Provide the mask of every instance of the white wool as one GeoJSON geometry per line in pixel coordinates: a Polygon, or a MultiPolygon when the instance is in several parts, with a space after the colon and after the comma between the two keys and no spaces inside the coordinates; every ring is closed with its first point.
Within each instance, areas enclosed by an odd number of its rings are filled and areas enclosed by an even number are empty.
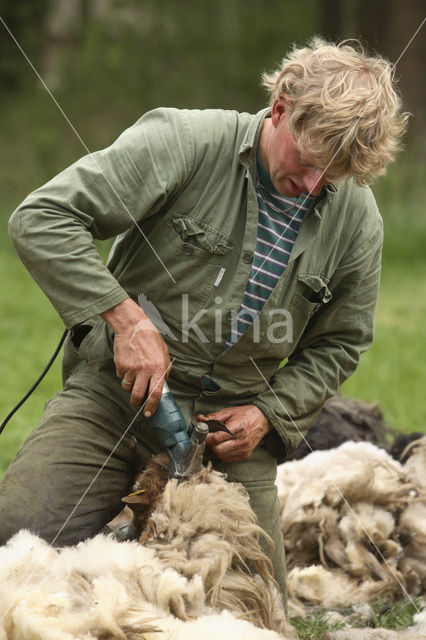
{"type": "MultiPolygon", "coordinates": [[[[379,628],[380,629],[371,629],[367,628],[363,629],[359,629],[351,628],[351,629],[332,632],[327,635],[328,640],[400,640],[400,636],[398,632],[391,630],[379,628]]],[[[420,640],[420,638],[413,639],[410,640],[420,640]]]]}
{"type": "Polygon", "coordinates": [[[393,579],[396,569],[396,561],[402,556],[402,550],[399,544],[389,539],[395,528],[395,520],[391,513],[376,505],[363,502],[354,504],[351,509],[345,508],[346,513],[341,519],[338,525],[341,539],[345,549],[346,557],[346,568],[351,574],[368,579],[373,576],[382,580],[393,579]]]}
{"type": "Polygon", "coordinates": [[[333,505],[341,500],[341,494],[345,493],[346,489],[351,489],[355,486],[367,488],[371,482],[372,475],[367,468],[367,473],[364,465],[350,461],[350,467],[347,453],[341,451],[341,446],[337,449],[325,451],[315,451],[301,460],[290,462],[279,466],[277,478],[277,483],[280,500],[286,501],[288,496],[292,497],[299,493],[298,503],[302,505],[310,505],[318,507],[327,496],[327,503],[333,505]],[[351,471],[351,480],[348,487],[348,471],[349,467],[351,471]]]}
{"type": "MultiPolygon", "coordinates": [[[[193,580],[188,580],[171,569],[158,559],[154,550],[145,547],[136,542],[129,542],[117,545],[115,540],[107,536],[99,535],[74,547],[65,548],[60,555],[58,563],[58,574],[68,576],[73,572],[79,572],[89,580],[98,576],[107,575],[111,573],[124,582],[133,595],[156,604],[162,609],[174,611],[178,615],[185,617],[185,602],[188,598],[193,604],[195,609],[197,604],[204,603],[204,592],[200,578],[196,576],[193,580]]],[[[206,611],[205,607],[201,606],[201,611],[206,611]]]]}
{"type": "Polygon", "coordinates": [[[248,622],[243,620],[238,620],[229,613],[225,611],[220,614],[200,617],[195,620],[184,622],[171,617],[165,618],[158,622],[158,627],[161,633],[154,633],[146,635],[146,640],[217,640],[220,638],[234,640],[282,640],[283,637],[271,630],[259,629],[248,622]]]}
{"type": "Polygon", "coordinates": [[[419,477],[426,478],[426,437],[411,445],[412,458],[403,466],[373,444],[364,442],[347,442],[333,450],[316,451],[302,459],[279,465],[277,482],[281,511],[281,522],[289,572],[297,583],[293,590],[297,608],[303,598],[325,606],[350,605],[357,601],[352,592],[363,593],[367,601],[379,594],[398,597],[405,595],[404,587],[412,594],[424,593],[426,586],[426,500],[419,477]],[[332,570],[333,579],[346,578],[340,591],[333,588],[328,573],[318,572],[318,565],[311,575],[307,569],[320,564],[325,571],[332,570]],[[313,579],[317,582],[315,589],[311,588],[313,579]]]}
{"type": "Polygon", "coordinates": [[[407,544],[410,544],[419,551],[419,556],[423,555],[426,559],[426,501],[421,501],[415,500],[403,511],[399,519],[399,533],[405,535],[407,544]]]}
{"type": "MultiPolygon", "coordinates": [[[[232,610],[234,614],[271,629],[282,631],[284,614],[274,606],[276,589],[271,581],[264,555],[259,544],[259,537],[267,535],[260,529],[250,505],[248,494],[241,484],[227,482],[220,473],[205,471],[195,478],[183,483],[169,482],[147,526],[152,535],[145,544],[156,551],[157,557],[189,580],[196,574],[202,578],[206,603],[215,608],[232,610]],[[252,575],[253,570],[261,576],[261,581],[252,575]],[[198,496],[194,500],[194,490],[198,496]],[[247,566],[252,568],[247,574],[247,566]]],[[[192,612],[199,616],[203,611],[192,612]]],[[[192,611],[192,605],[187,610],[192,611]]]]}
{"type": "Polygon", "coordinates": [[[391,583],[385,583],[381,581],[366,580],[359,584],[352,580],[341,570],[329,570],[318,564],[303,568],[293,568],[288,575],[288,587],[289,597],[299,603],[305,601],[328,608],[344,607],[373,600],[377,597],[392,594],[394,589],[391,583]]]}
{"type": "Polygon", "coordinates": [[[110,536],[100,535],[72,547],[55,550],[42,540],[28,532],[18,532],[0,552],[0,640],[92,640],[109,637],[124,640],[137,637],[146,640],[189,640],[196,637],[209,638],[221,632],[232,639],[275,640],[293,637],[291,633],[280,636],[278,632],[287,627],[272,581],[266,570],[267,560],[259,545],[260,530],[249,504],[248,497],[242,486],[227,482],[220,473],[205,470],[199,476],[179,485],[173,481],[169,482],[157,508],[152,515],[150,547],[134,542],[118,542],[110,536]],[[247,564],[260,570],[257,577],[246,571],[247,564]]]}
{"type": "Polygon", "coordinates": [[[33,576],[34,581],[38,579],[38,574],[44,575],[44,564],[54,561],[57,557],[57,551],[51,547],[48,543],[35,537],[28,531],[22,530],[13,537],[13,543],[11,540],[6,546],[0,546],[0,589],[4,584],[5,580],[10,581],[14,584],[19,585],[21,580],[26,578],[29,564],[32,568],[33,576]],[[9,551],[13,547],[13,554],[9,551]]]}
{"type": "Polygon", "coordinates": [[[389,487],[391,482],[395,492],[394,499],[405,496],[406,488],[404,484],[405,474],[404,469],[400,463],[394,460],[383,450],[370,443],[349,441],[334,449],[323,451],[315,451],[303,459],[283,464],[278,467],[277,483],[280,500],[286,504],[288,496],[297,496],[299,504],[317,506],[323,501],[334,506],[342,500],[342,496],[349,500],[357,499],[368,494],[371,500],[377,502],[389,502],[389,487]]]}
{"type": "Polygon", "coordinates": [[[426,638],[426,603],[424,603],[425,608],[414,616],[413,622],[418,631],[423,633],[426,638]]]}
{"type": "Polygon", "coordinates": [[[414,500],[402,513],[399,520],[398,533],[401,538],[404,542],[404,556],[400,563],[400,567],[406,579],[410,593],[417,594],[424,594],[426,591],[426,500],[414,500]]]}
{"type": "Polygon", "coordinates": [[[101,535],[60,552],[52,550],[48,563],[43,562],[34,573],[34,559],[42,558],[47,546],[45,542],[28,532],[20,532],[1,551],[5,564],[0,565],[0,639],[7,640],[17,637],[27,640],[93,640],[109,634],[118,639],[125,640],[129,632],[143,634],[144,640],[190,640],[197,638],[217,640],[217,634],[225,634],[235,640],[279,640],[285,638],[274,631],[260,629],[246,621],[237,619],[229,612],[216,613],[204,605],[204,613],[195,620],[182,620],[170,614],[185,612],[186,601],[196,598],[200,607],[203,585],[200,577],[188,580],[153,557],[153,551],[133,542],[117,542],[111,538],[101,535]],[[9,575],[14,561],[20,569],[13,577],[9,575]],[[33,563],[22,564],[30,555],[33,563]],[[155,603],[147,601],[146,596],[155,598],[155,603]],[[151,561],[152,565],[143,565],[144,559],[151,561]],[[151,586],[151,590],[146,588],[146,580],[151,586]],[[83,564],[87,560],[87,570],[83,564]]]}
{"type": "Polygon", "coordinates": [[[426,436],[413,442],[407,447],[403,453],[403,455],[408,454],[410,456],[404,466],[406,473],[420,494],[421,493],[426,494],[426,436]]]}
{"type": "Polygon", "coordinates": [[[347,535],[355,536],[361,538],[368,538],[368,542],[373,542],[378,545],[383,544],[393,531],[395,526],[395,520],[392,514],[383,508],[368,502],[359,502],[354,505],[341,520],[339,526],[342,529],[346,520],[347,535]]]}
{"type": "MultiPolygon", "coordinates": [[[[121,560],[119,570],[115,563],[114,548],[121,546],[112,539],[97,535],[98,554],[93,540],[87,541],[88,550],[84,542],[77,548],[70,548],[61,553],[49,548],[44,541],[27,532],[20,532],[5,547],[1,548],[1,555],[6,564],[0,564],[0,616],[7,639],[12,636],[12,629],[19,631],[24,639],[69,640],[76,638],[97,638],[99,629],[114,633],[116,637],[125,639],[125,635],[120,631],[120,624],[125,621],[126,613],[135,601],[135,593],[139,592],[139,605],[144,603],[139,585],[132,583],[132,574],[138,570],[131,567],[131,551],[135,552],[136,565],[141,562],[137,552],[145,549],[134,543],[127,543],[116,551],[121,560]],[[80,556],[84,559],[92,556],[89,571],[85,572],[80,556]],[[20,567],[19,573],[10,573],[8,566],[14,562],[20,567]],[[127,570],[123,560],[126,550],[128,554],[127,570]],[[111,552],[111,561],[105,554],[106,550],[111,552]],[[50,554],[46,563],[46,552],[50,549],[50,554]],[[27,563],[30,555],[32,561],[27,563]]],[[[141,628],[144,628],[144,615],[142,615],[141,628]]],[[[147,549],[150,558],[152,553],[147,549]]]]}

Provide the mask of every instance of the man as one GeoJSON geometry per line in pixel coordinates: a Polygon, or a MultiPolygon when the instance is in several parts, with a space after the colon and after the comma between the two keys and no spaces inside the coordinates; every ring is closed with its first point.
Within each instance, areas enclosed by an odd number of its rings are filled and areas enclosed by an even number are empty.
{"type": "Polygon", "coordinates": [[[135,431],[145,460],[160,448],[145,420],[139,407],[146,392],[145,418],[155,413],[165,375],[188,424],[192,415],[215,417],[225,422],[232,433],[209,434],[207,442],[214,466],[245,485],[260,523],[275,542],[268,548],[283,595],[285,590],[285,565],[275,484],[276,463],[295,447],[321,410],[323,403],[357,367],[360,354],[370,346],[379,281],[382,225],[374,200],[365,183],[382,172],[395,153],[406,120],[392,84],[390,66],[380,58],[369,58],[349,45],[335,46],[315,38],[307,48],[294,49],[276,73],[263,75],[271,94],[271,107],[255,115],[220,110],[188,111],[160,109],[147,113],[109,148],[83,158],[29,196],[11,217],[10,232],[20,257],[70,329],[63,360],[63,390],[47,403],[44,415],[12,464],[1,487],[2,521],[0,535],[3,542],[24,526],[56,544],[72,544],[99,531],[121,509],[121,498],[133,483],[129,431],[135,431]],[[101,261],[92,239],[117,236],[106,267],[101,261]],[[163,336],[151,320],[162,315],[163,336]]]}

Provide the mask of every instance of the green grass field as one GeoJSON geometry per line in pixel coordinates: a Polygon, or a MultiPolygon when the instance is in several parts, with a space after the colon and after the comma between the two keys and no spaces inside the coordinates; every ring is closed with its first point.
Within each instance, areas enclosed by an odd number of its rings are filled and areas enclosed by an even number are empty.
{"type": "MultiPolygon", "coordinates": [[[[426,430],[426,404],[424,391],[426,367],[426,342],[424,332],[426,312],[426,261],[423,256],[426,242],[426,223],[422,206],[422,186],[425,181],[418,163],[413,168],[407,164],[394,169],[378,186],[376,194],[385,222],[386,238],[381,293],[378,307],[375,342],[371,350],[363,356],[360,366],[352,378],[343,385],[342,391],[344,395],[365,401],[379,403],[389,424],[402,431],[426,430]],[[402,205],[402,188],[408,189],[407,202],[402,205]]],[[[4,206],[0,212],[0,267],[3,277],[0,307],[0,343],[2,366],[2,383],[0,387],[0,418],[3,419],[36,379],[51,356],[64,329],[63,324],[52,307],[21,264],[7,235],[7,220],[12,208],[4,206]]],[[[0,477],[26,436],[40,418],[45,402],[61,387],[59,359],[31,397],[10,421],[0,439],[0,477]]]]}

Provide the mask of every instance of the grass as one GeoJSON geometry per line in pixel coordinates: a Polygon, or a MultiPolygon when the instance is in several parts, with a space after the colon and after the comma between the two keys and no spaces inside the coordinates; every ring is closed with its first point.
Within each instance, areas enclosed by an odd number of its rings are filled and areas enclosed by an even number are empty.
{"type": "Polygon", "coordinates": [[[321,608],[303,618],[299,617],[290,618],[290,621],[296,630],[298,635],[299,640],[321,640],[326,639],[329,631],[336,631],[344,628],[346,623],[342,621],[331,621],[326,610],[321,608]]]}
{"type": "Polygon", "coordinates": [[[335,620],[326,609],[318,607],[314,609],[304,618],[298,616],[290,618],[290,622],[295,628],[298,634],[299,640],[325,640],[328,636],[328,632],[335,631],[345,628],[361,628],[368,627],[377,629],[381,628],[399,631],[414,625],[414,615],[424,609],[424,602],[422,598],[416,597],[411,600],[407,599],[395,602],[391,602],[383,598],[379,598],[370,605],[372,616],[367,620],[349,608],[342,612],[342,619],[335,620]]]}
{"type": "Polygon", "coordinates": [[[426,432],[426,403],[424,403],[424,383],[426,368],[426,343],[424,335],[424,320],[426,312],[426,263],[414,261],[409,264],[399,264],[385,263],[383,267],[382,281],[376,320],[375,340],[371,349],[362,356],[360,366],[356,372],[342,387],[342,395],[379,403],[389,424],[398,430],[408,432],[417,430],[426,432]]]}
{"type": "MultiPolygon", "coordinates": [[[[0,386],[0,423],[36,380],[46,365],[54,351],[65,328],[60,318],[31,278],[19,260],[4,228],[0,228],[0,272],[6,274],[3,281],[0,311],[0,344],[2,352],[3,371],[2,382],[0,386]]],[[[0,438],[0,479],[24,440],[41,417],[45,403],[61,386],[61,359],[59,355],[55,362],[44,379],[26,402],[11,419],[0,438]]],[[[98,248],[105,259],[109,243],[99,243],[98,248]]]]}
{"type": "Polygon", "coordinates": [[[372,613],[371,626],[377,628],[384,628],[388,629],[401,630],[405,629],[413,624],[414,615],[423,609],[424,605],[421,598],[417,597],[412,600],[408,599],[393,603],[381,598],[375,601],[372,605],[372,613]]]}
{"type": "Polygon", "coordinates": [[[424,248],[426,244],[426,218],[424,214],[424,186],[426,179],[425,162],[415,161],[406,157],[398,164],[393,166],[386,177],[378,182],[375,194],[384,219],[385,237],[381,288],[377,312],[375,339],[373,346],[362,358],[358,370],[342,387],[343,395],[358,398],[367,402],[378,402],[384,411],[385,418],[393,428],[407,432],[418,430],[426,433],[426,404],[424,400],[424,381],[426,373],[426,341],[424,335],[426,311],[426,263],[424,259],[424,248]]]}
{"type": "MultiPolygon", "coordinates": [[[[60,319],[19,261],[3,229],[0,235],[0,268],[3,278],[0,312],[0,345],[2,353],[3,373],[0,388],[0,415],[2,420],[38,377],[53,352],[55,347],[64,328],[60,319]]],[[[4,472],[7,464],[14,455],[24,439],[41,416],[44,403],[58,390],[60,383],[60,364],[58,360],[42,383],[32,396],[14,416],[1,436],[0,447],[0,471],[4,472]]]]}

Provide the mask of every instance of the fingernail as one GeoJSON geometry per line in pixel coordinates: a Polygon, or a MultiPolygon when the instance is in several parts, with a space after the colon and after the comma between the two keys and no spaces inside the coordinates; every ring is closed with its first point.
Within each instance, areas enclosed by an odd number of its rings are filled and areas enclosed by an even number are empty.
{"type": "Polygon", "coordinates": [[[144,412],[144,417],[149,418],[151,417],[152,413],[148,410],[144,412]]]}

